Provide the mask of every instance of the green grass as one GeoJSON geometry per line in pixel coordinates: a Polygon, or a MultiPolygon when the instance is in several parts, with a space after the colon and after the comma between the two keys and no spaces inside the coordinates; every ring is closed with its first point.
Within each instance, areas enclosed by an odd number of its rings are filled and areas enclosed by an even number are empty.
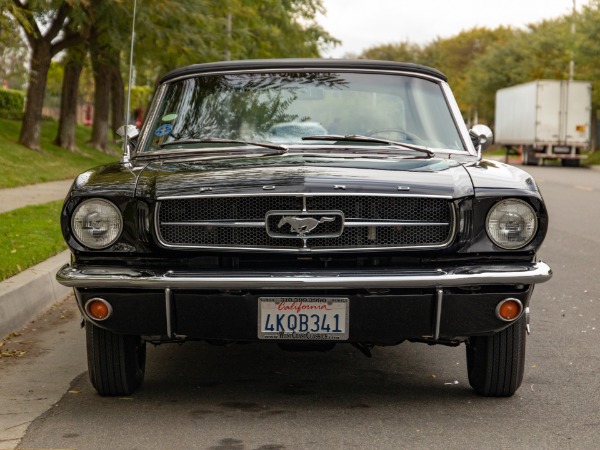
{"type": "Polygon", "coordinates": [[[0,281],[18,273],[23,270],[39,263],[67,248],[62,236],[60,226],[60,213],[62,205],[62,200],[41,205],[29,206],[0,214],[0,258],[0,281]]]}
{"type": "Polygon", "coordinates": [[[582,162],[586,165],[600,165],[600,150],[597,151],[593,153],[588,153],[588,158],[582,162]]]}
{"type": "Polygon", "coordinates": [[[20,121],[0,119],[0,189],[57,180],[72,179],[78,174],[92,167],[120,159],[120,154],[115,145],[115,153],[111,154],[100,152],[85,144],[90,138],[91,131],[90,127],[77,126],[76,134],[76,140],[80,152],[70,152],[51,143],[56,137],[58,125],[56,121],[46,120],[42,121],[41,142],[42,151],[33,151],[17,144],[21,125],[20,121]]]}

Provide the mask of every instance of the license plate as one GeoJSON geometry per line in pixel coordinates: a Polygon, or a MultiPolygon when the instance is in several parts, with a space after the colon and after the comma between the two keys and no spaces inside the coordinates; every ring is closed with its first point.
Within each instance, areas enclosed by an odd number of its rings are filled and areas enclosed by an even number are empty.
{"type": "Polygon", "coordinates": [[[312,297],[260,297],[258,304],[258,339],[265,339],[305,340],[320,341],[339,341],[348,339],[348,325],[349,321],[348,306],[348,298],[312,297]]]}

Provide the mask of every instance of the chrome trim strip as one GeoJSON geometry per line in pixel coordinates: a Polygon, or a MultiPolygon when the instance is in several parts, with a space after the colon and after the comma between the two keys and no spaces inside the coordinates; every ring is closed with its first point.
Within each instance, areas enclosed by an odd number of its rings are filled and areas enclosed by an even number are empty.
{"type": "Polygon", "coordinates": [[[471,141],[468,130],[464,122],[463,117],[455,97],[448,83],[443,81],[442,80],[441,86],[447,101],[456,127],[466,149],[458,150],[459,154],[466,153],[472,156],[477,156],[477,151],[471,141]]]}
{"type": "Polygon", "coordinates": [[[220,194],[198,195],[199,194],[171,196],[161,196],[157,197],[157,201],[186,199],[203,198],[212,198],[217,197],[221,198],[242,197],[255,197],[262,196],[269,197],[278,196],[301,197],[311,197],[332,196],[330,197],[345,196],[374,197],[392,197],[415,198],[435,198],[440,199],[453,200],[452,195],[431,195],[409,194],[399,194],[394,192],[386,193],[334,192],[322,192],[314,193],[308,192],[304,193],[290,192],[257,192],[253,193],[242,193],[220,194]]]}
{"type": "Polygon", "coordinates": [[[227,227],[251,227],[258,228],[265,227],[265,222],[242,222],[230,221],[226,222],[216,221],[209,221],[195,222],[192,221],[188,222],[163,222],[159,225],[182,226],[204,226],[227,227]]]}
{"type": "Polygon", "coordinates": [[[114,267],[64,266],[58,271],[56,278],[59,283],[67,287],[101,289],[112,288],[175,289],[258,289],[263,290],[278,289],[362,289],[371,288],[446,287],[488,285],[526,285],[547,282],[552,276],[552,269],[542,261],[533,263],[515,265],[473,265],[422,270],[346,271],[278,272],[269,273],[259,272],[176,272],[156,273],[128,268],[114,267]]]}
{"type": "Polygon", "coordinates": [[[172,316],[171,312],[172,310],[172,293],[171,288],[167,287],[165,290],[165,297],[166,317],[166,321],[167,335],[169,338],[173,337],[172,328],[172,316]]]}
{"type": "MultiPolygon", "coordinates": [[[[351,220],[344,223],[344,227],[369,227],[373,226],[377,227],[394,226],[449,226],[450,222],[442,222],[438,223],[434,222],[414,222],[392,221],[387,222],[383,221],[351,221],[351,220]]],[[[260,228],[265,227],[266,223],[264,222],[234,222],[209,221],[195,222],[192,221],[188,222],[163,222],[159,225],[178,226],[205,226],[228,227],[251,227],[260,228]]]]}
{"type": "Polygon", "coordinates": [[[442,310],[443,294],[443,289],[439,288],[437,289],[436,304],[436,316],[434,336],[434,340],[438,340],[440,335],[441,319],[442,310]]]}
{"type": "Polygon", "coordinates": [[[367,221],[345,221],[345,227],[370,227],[403,226],[448,226],[451,224],[448,222],[441,223],[431,222],[416,222],[394,221],[384,222],[386,221],[375,221],[371,222],[367,221]]]}
{"type": "Polygon", "coordinates": [[[193,249],[210,250],[218,250],[226,252],[235,251],[269,252],[272,253],[300,253],[304,254],[317,253],[345,253],[369,251],[380,251],[382,252],[398,250],[419,250],[440,249],[448,247],[450,240],[442,244],[422,246],[409,245],[401,246],[375,247],[326,247],[312,248],[295,246],[283,247],[285,246],[277,247],[231,246],[203,245],[205,246],[195,245],[168,245],[159,240],[159,243],[165,248],[187,250],[193,249]]]}

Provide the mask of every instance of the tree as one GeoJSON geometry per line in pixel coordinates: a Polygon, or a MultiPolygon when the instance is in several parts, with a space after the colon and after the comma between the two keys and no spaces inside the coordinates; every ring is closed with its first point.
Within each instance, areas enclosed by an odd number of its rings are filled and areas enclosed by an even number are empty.
{"type": "Polygon", "coordinates": [[[600,41],[597,36],[600,36],[600,0],[591,0],[589,4],[583,7],[581,12],[576,19],[577,38],[574,44],[575,70],[575,79],[592,80],[593,86],[592,93],[593,105],[592,110],[595,111],[600,108],[600,67],[597,62],[600,58],[600,41]]]}
{"type": "Polygon", "coordinates": [[[40,123],[46,84],[46,79],[52,58],[60,52],[81,41],[82,37],[77,31],[80,0],[33,0],[26,2],[19,0],[2,0],[0,4],[14,19],[21,26],[31,50],[29,80],[25,110],[20,135],[19,142],[29,148],[39,151],[40,131],[40,123]]]}
{"type": "Polygon", "coordinates": [[[3,61],[0,65],[0,83],[5,83],[9,88],[18,89],[22,89],[26,86],[27,73],[27,69],[25,65],[28,55],[28,49],[26,44],[22,39],[20,34],[13,31],[18,26],[12,17],[5,14],[0,14],[0,61],[3,61]]]}
{"type": "Polygon", "coordinates": [[[68,50],[64,59],[64,74],[63,78],[59,122],[57,136],[54,142],[57,145],[71,151],[76,151],[75,130],[76,130],[79,81],[87,53],[86,47],[82,44],[72,47],[68,50]]]}
{"type": "Polygon", "coordinates": [[[402,62],[421,63],[423,59],[423,48],[417,44],[407,41],[402,42],[385,44],[369,48],[360,54],[360,58],[367,59],[393,61],[402,62]]]}
{"type": "Polygon", "coordinates": [[[569,26],[567,19],[560,18],[531,25],[525,30],[514,30],[490,47],[473,62],[472,69],[468,73],[466,81],[468,88],[465,92],[465,100],[489,123],[493,123],[495,104],[495,92],[502,88],[539,79],[568,79],[570,51],[569,26]]]}

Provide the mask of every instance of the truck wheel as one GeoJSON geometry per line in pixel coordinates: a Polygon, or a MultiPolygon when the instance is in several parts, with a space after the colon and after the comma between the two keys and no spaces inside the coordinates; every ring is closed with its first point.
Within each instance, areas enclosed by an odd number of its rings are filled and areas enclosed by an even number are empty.
{"type": "Polygon", "coordinates": [[[511,326],[491,336],[485,336],[471,337],[466,345],[466,352],[469,383],[479,395],[492,397],[508,397],[513,395],[521,384],[524,372],[526,339],[525,318],[523,317],[511,326]]]}
{"type": "Polygon", "coordinates": [[[537,166],[538,164],[538,159],[537,159],[535,150],[530,146],[524,146],[522,152],[522,161],[523,165],[532,166],[537,166]]]}
{"type": "Polygon", "coordinates": [[[118,334],[98,327],[86,321],[86,334],[88,369],[90,381],[99,394],[103,396],[131,395],[142,383],[145,374],[146,344],[139,336],[118,334]]]}
{"type": "Polygon", "coordinates": [[[579,167],[580,165],[580,160],[578,159],[562,159],[561,161],[561,165],[564,167],[579,167]]]}

